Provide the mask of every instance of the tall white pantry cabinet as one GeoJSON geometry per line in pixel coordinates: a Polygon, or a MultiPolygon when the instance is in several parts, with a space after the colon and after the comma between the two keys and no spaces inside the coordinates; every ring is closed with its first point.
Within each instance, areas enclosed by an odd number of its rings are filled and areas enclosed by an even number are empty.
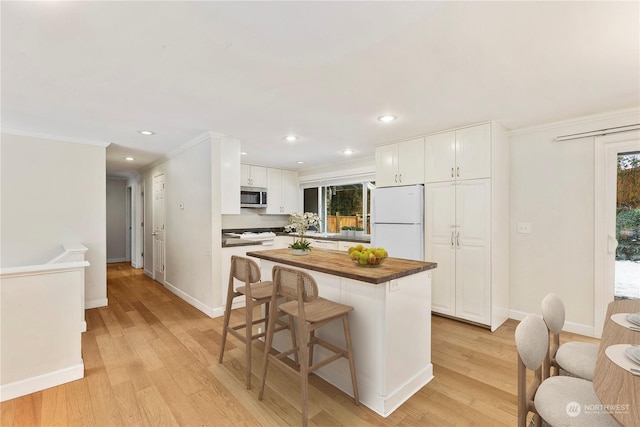
{"type": "Polygon", "coordinates": [[[493,332],[508,318],[509,294],[509,249],[509,163],[509,150],[507,132],[497,123],[491,122],[425,136],[425,248],[426,260],[438,263],[437,269],[433,270],[432,287],[432,311],[490,327],[493,332]]]}

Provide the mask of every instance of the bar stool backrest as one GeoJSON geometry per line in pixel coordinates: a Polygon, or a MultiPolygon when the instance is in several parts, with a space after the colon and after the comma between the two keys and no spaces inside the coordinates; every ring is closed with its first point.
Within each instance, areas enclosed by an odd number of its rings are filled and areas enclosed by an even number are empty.
{"type": "Polygon", "coordinates": [[[297,300],[301,302],[310,302],[314,300],[318,297],[318,290],[317,285],[313,277],[303,271],[288,268],[277,265],[273,267],[272,274],[274,286],[274,293],[284,297],[288,300],[297,300]]]}
{"type": "Polygon", "coordinates": [[[261,275],[259,267],[257,263],[250,259],[233,255],[231,258],[231,270],[230,270],[232,277],[246,284],[256,283],[260,281],[261,275]]]}

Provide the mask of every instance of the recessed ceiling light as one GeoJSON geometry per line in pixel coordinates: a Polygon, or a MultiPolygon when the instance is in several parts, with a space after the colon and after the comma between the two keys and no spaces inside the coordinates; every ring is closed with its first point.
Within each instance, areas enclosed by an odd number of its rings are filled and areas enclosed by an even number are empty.
{"type": "Polygon", "coordinates": [[[145,135],[154,135],[155,133],[155,132],[148,130],[142,130],[138,131],[140,134],[145,135]]]}
{"type": "Polygon", "coordinates": [[[342,151],[342,153],[346,155],[350,155],[355,153],[355,150],[348,148],[342,151]]]}
{"type": "Polygon", "coordinates": [[[298,161],[297,164],[303,164],[306,162],[302,161],[298,161]]]}
{"type": "Polygon", "coordinates": [[[129,161],[133,161],[135,159],[132,157],[124,157],[125,160],[129,161]]]}
{"type": "Polygon", "coordinates": [[[284,138],[289,142],[293,142],[297,140],[298,138],[297,136],[293,135],[289,135],[284,138]]]}
{"type": "Polygon", "coordinates": [[[242,152],[239,154],[243,155],[247,155],[247,152],[242,152]]]}
{"type": "Polygon", "coordinates": [[[397,118],[397,116],[391,115],[384,115],[379,117],[378,116],[378,120],[382,122],[387,123],[393,121],[397,118]]]}

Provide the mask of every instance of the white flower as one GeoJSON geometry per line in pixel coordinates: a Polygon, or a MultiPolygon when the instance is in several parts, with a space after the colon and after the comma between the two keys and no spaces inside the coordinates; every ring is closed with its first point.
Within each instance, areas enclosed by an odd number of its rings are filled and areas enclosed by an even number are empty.
{"type": "Polygon", "coordinates": [[[289,232],[294,231],[301,237],[305,235],[309,228],[313,226],[318,227],[320,223],[320,218],[316,213],[308,212],[302,213],[304,214],[296,213],[291,214],[288,220],[289,224],[285,227],[285,231],[289,232]]]}

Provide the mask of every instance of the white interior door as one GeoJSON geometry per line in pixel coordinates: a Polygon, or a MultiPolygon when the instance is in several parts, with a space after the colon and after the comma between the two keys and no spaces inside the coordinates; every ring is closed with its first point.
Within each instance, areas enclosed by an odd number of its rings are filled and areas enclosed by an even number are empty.
{"type": "Polygon", "coordinates": [[[154,195],[153,200],[153,251],[154,279],[164,285],[165,273],[165,202],[164,198],[165,194],[165,189],[164,174],[154,176],[153,185],[153,191],[154,195]]]}

